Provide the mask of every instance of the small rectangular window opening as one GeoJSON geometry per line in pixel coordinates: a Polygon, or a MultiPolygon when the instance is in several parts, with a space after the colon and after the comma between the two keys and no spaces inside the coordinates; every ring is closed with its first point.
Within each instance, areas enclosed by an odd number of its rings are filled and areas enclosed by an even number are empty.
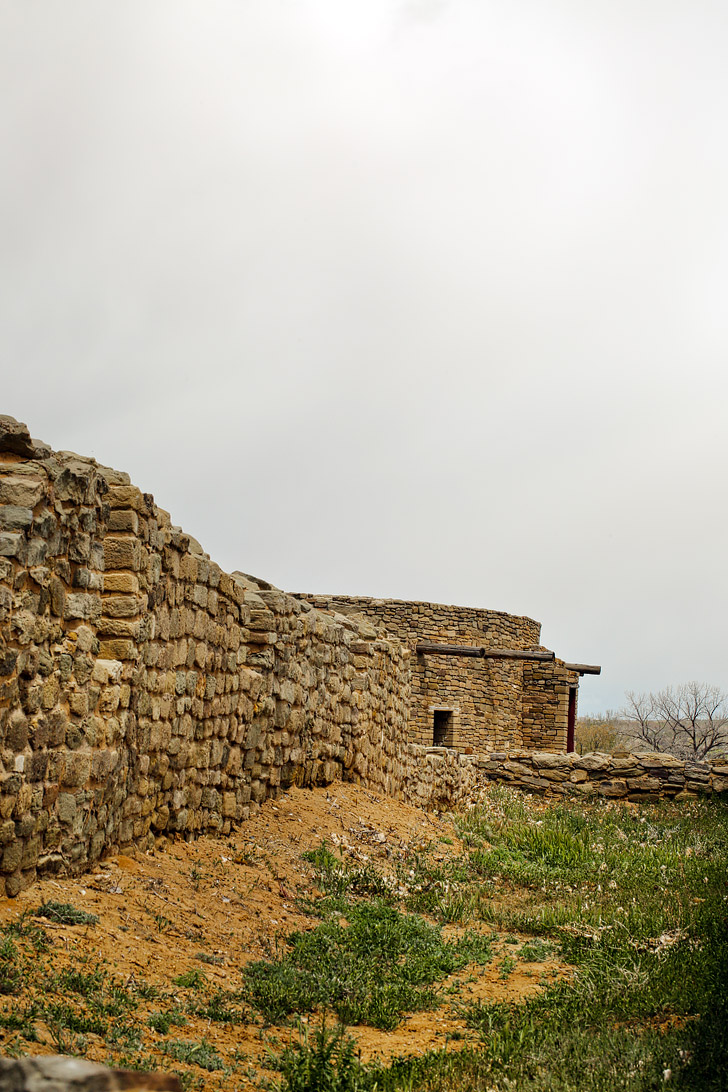
{"type": "Polygon", "coordinates": [[[433,710],[433,746],[440,746],[447,747],[453,745],[453,710],[433,710]]]}

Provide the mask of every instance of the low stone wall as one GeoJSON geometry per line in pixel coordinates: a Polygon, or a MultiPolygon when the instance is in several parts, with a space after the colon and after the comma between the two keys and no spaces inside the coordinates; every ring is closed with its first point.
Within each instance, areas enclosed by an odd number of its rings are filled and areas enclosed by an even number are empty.
{"type": "MultiPolygon", "coordinates": [[[[456,755],[463,771],[460,786],[450,777],[452,805],[474,799],[483,788],[493,782],[505,783],[515,788],[548,796],[572,796],[582,798],[626,799],[632,802],[648,801],[663,798],[682,799],[701,794],[728,793],[728,765],[686,762],[669,755],[647,752],[632,754],[620,753],[612,755],[596,752],[583,755],[517,750],[480,756],[456,755]]],[[[428,749],[427,758],[432,765],[435,781],[453,767],[453,759],[439,749],[428,749]]]]}

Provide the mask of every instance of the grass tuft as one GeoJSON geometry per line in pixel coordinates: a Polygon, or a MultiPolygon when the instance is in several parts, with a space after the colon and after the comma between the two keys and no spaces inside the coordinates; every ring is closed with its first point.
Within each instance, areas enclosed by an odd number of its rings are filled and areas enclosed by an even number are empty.
{"type": "Polygon", "coordinates": [[[94,924],[98,923],[99,919],[97,915],[80,910],[67,903],[62,903],[51,900],[42,904],[36,912],[37,916],[43,917],[51,921],[65,925],[94,924]]]}

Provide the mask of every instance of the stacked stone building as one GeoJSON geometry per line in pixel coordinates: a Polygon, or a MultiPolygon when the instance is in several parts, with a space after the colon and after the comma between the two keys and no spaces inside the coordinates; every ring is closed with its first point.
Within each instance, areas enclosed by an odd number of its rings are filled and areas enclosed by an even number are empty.
{"type": "Polygon", "coordinates": [[[228,831],[283,787],[355,778],[373,789],[433,806],[446,806],[474,787],[477,770],[470,760],[516,747],[567,750],[569,717],[575,714],[577,671],[540,647],[537,622],[494,612],[399,602],[292,596],[239,573],[226,573],[125,474],[69,452],[53,452],[13,418],[0,417],[0,888],[12,896],[40,873],[83,868],[104,853],[123,846],[149,847],[161,835],[228,831]]]}
{"type": "Polygon", "coordinates": [[[467,753],[483,754],[517,747],[562,752],[573,749],[573,731],[576,715],[579,672],[599,669],[566,664],[540,645],[540,625],[532,619],[496,611],[425,603],[355,597],[308,595],[302,597],[316,608],[366,620],[410,648],[411,692],[408,733],[411,740],[425,746],[445,746],[467,753]]]}

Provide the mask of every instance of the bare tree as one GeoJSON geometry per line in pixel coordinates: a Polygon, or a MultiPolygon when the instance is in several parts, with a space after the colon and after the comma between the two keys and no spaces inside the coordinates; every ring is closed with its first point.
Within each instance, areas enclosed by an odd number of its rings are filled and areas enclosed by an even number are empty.
{"type": "Polygon", "coordinates": [[[701,761],[728,748],[728,693],[708,684],[690,682],[673,688],[668,687],[656,693],[644,694],[631,691],[627,693],[628,704],[622,714],[631,724],[635,738],[656,751],[669,752],[681,758],[701,761]]]}

